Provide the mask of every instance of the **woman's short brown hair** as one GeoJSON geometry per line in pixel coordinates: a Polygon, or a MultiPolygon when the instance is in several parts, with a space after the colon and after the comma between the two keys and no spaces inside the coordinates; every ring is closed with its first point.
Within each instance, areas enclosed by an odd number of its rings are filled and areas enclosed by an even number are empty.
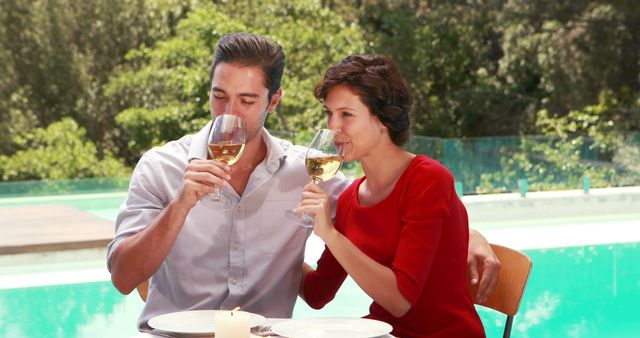
{"type": "Polygon", "coordinates": [[[383,55],[350,55],[345,58],[327,70],[322,81],[316,86],[314,94],[317,99],[324,101],[330,90],[336,86],[343,84],[348,86],[383,124],[388,129],[390,138],[394,144],[401,146],[408,140],[410,126],[409,115],[413,100],[410,92],[395,63],[389,58],[383,55]]]}

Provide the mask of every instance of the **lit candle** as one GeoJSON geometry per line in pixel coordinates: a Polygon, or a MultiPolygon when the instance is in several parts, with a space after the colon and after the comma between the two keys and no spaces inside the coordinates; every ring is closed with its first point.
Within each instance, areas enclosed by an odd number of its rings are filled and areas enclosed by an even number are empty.
{"type": "Polygon", "coordinates": [[[215,330],[215,338],[250,338],[250,316],[248,313],[235,311],[222,311],[216,313],[214,322],[215,330]]]}

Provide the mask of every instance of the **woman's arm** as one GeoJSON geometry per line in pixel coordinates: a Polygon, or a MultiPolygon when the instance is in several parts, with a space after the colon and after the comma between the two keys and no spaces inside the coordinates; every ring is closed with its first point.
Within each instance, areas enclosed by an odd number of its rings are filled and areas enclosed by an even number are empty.
{"type": "Polygon", "coordinates": [[[364,253],[346,237],[332,227],[332,228],[322,235],[321,237],[338,261],[347,272],[362,289],[367,294],[377,303],[384,308],[395,317],[402,317],[411,309],[411,305],[400,291],[395,274],[392,269],[377,262],[364,253]]]}
{"type": "Polygon", "coordinates": [[[306,301],[304,293],[305,281],[309,273],[311,273],[315,271],[310,265],[305,262],[303,262],[303,270],[299,288],[299,297],[306,301]]]}
{"type": "Polygon", "coordinates": [[[344,281],[348,273],[344,269],[331,253],[326,247],[317,263],[317,269],[315,270],[307,264],[303,262],[303,274],[300,287],[300,296],[309,306],[315,309],[321,309],[334,298],[344,281]]]}
{"type": "Polygon", "coordinates": [[[337,261],[362,289],[366,293],[376,302],[394,316],[401,317],[410,310],[411,305],[400,291],[395,274],[392,269],[377,262],[364,253],[348,239],[336,230],[330,220],[328,197],[320,187],[313,183],[309,183],[305,188],[301,205],[297,211],[315,214],[315,222],[314,231],[325,243],[337,261]]]}

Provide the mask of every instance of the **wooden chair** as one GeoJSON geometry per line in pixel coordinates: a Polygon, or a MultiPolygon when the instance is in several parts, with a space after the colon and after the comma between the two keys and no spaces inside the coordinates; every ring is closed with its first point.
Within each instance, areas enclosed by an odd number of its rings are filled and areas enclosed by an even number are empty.
{"type": "Polygon", "coordinates": [[[147,280],[137,286],[136,288],[139,295],[141,299],[146,303],[149,285],[149,280],[147,280]]]}
{"type": "Polygon", "coordinates": [[[477,285],[469,287],[474,303],[503,313],[507,315],[503,336],[503,338],[508,338],[510,335],[514,317],[518,310],[530,273],[532,262],[530,258],[522,252],[495,244],[491,244],[492,249],[497,256],[501,263],[501,268],[499,274],[497,285],[495,290],[485,302],[481,304],[476,302],[477,285]]]}

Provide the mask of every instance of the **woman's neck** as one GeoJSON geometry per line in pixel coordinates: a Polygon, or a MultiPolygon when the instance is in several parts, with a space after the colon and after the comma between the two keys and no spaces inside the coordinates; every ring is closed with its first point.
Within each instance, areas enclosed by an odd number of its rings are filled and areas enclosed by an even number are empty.
{"type": "Polygon", "coordinates": [[[367,156],[361,159],[361,164],[366,177],[367,187],[371,192],[387,191],[390,186],[394,186],[398,179],[410,164],[415,155],[393,144],[383,148],[373,151],[367,156]]]}

